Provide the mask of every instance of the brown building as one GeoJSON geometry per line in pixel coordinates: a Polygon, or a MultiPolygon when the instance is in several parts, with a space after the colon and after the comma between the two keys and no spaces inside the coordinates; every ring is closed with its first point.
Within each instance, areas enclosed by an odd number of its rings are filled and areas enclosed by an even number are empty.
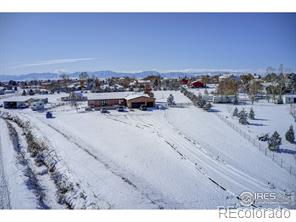
{"type": "Polygon", "coordinates": [[[110,95],[101,96],[98,98],[89,98],[88,101],[88,106],[92,108],[107,107],[111,108],[120,105],[126,106],[129,108],[138,108],[142,105],[144,105],[148,107],[153,107],[155,104],[155,98],[152,98],[145,94],[140,94],[142,95],[137,94],[129,95],[125,97],[116,97],[114,94],[113,96],[110,92],[110,95]]]}
{"type": "Polygon", "coordinates": [[[142,94],[144,95],[130,95],[125,98],[127,106],[127,107],[132,108],[140,108],[141,104],[142,105],[149,107],[153,107],[155,104],[155,98],[150,97],[146,94],[142,94]]]}
{"type": "Polygon", "coordinates": [[[88,106],[92,108],[99,107],[113,107],[117,105],[126,105],[126,102],[124,98],[108,98],[104,99],[104,98],[102,99],[89,99],[88,102],[88,106]]]}

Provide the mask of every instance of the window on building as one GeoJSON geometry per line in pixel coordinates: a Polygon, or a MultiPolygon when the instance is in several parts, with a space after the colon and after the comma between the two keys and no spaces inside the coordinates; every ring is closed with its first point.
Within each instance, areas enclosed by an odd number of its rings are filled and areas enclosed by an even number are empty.
{"type": "Polygon", "coordinates": [[[101,100],[101,104],[102,106],[106,106],[107,105],[107,101],[105,100],[101,100]]]}

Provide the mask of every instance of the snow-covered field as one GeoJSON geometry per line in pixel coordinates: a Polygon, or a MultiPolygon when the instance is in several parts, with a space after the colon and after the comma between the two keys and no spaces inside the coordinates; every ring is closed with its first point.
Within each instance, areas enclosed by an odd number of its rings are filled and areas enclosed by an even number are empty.
{"type": "MultiPolygon", "coordinates": [[[[1,128],[0,141],[0,163],[1,188],[0,203],[2,208],[80,208],[139,209],[215,209],[219,206],[240,206],[240,201],[237,197],[244,191],[255,192],[276,192],[284,195],[296,191],[296,178],[278,165],[223,121],[214,112],[207,112],[190,105],[190,100],[179,91],[154,91],[157,103],[164,103],[170,94],[174,95],[176,103],[184,106],[162,110],[141,111],[137,110],[120,113],[113,109],[107,115],[95,111],[91,112],[77,111],[67,105],[53,109],[54,119],[45,119],[45,113],[35,112],[29,109],[8,111],[13,116],[17,116],[23,121],[29,121],[33,135],[42,142],[49,157],[57,157],[53,172],[48,171],[48,164],[39,166],[35,158],[27,153],[27,146],[23,128],[11,120],[0,119],[1,128]],[[56,173],[65,173],[71,186],[62,189],[54,178],[56,173]],[[15,130],[18,138],[19,146],[13,143],[9,123],[15,130]],[[35,182],[33,187],[28,178],[28,167],[35,182]],[[26,159],[25,164],[20,163],[20,158],[26,159]],[[61,202],[60,197],[66,198],[61,202]]],[[[282,129],[277,128],[279,123],[272,120],[286,109],[269,113],[267,104],[254,109],[259,122],[264,122],[264,126],[250,125],[243,129],[254,135],[260,132],[278,130],[283,133],[282,129]]],[[[229,106],[216,105],[222,115],[229,115],[229,106]]],[[[47,95],[51,103],[58,103],[59,95],[47,95]]],[[[284,160],[295,164],[292,154],[284,160]]],[[[295,209],[295,203],[289,204],[280,205],[295,209]]],[[[228,118],[234,125],[238,121],[228,118]]],[[[254,206],[265,206],[255,202],[254,206]]],[[[287,148],[295,150],[295,146],[287,148]]],[[[288,155],[286,152],[279,155],[288,155]]]]}

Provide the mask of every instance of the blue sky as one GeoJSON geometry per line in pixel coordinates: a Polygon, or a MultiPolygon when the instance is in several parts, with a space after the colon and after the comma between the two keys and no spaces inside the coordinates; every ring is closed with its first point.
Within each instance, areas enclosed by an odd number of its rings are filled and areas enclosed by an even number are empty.
{"type": "Polygon", "coordinates": [[[270,66],[278,68],[281,63],[295,70],[296,66],[296,14],[250,14],[246,13],[236,14],[195,13],[191,14],[180,13],[160,14],[138,13],[128,14],[96,13],[92,14],[82,13],[73,14],[67,13],[53,13],[43,14],[33,13],[31,14],[0,14],[0,74],[21,74],[35,72],[62,72],[106,70],[125,71],[157,70],[161,71],[182,70],[186,71],[223,69],[236,70],[260,70],[270,66]]]}

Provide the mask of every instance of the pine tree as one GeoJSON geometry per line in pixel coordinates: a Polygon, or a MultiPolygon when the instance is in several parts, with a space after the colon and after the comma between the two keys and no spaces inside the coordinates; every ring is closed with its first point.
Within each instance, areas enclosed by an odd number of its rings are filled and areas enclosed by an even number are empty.
{"type": "Polygon", "coordinates": [[[251,106],[249,114],[249,118],[253,120],[255,119],[255,114],[253,109],[251,106]]]}
{"type": "Polygon", "coordinates": [[[232,115],[237,117],[238,115],[238,108],[236,106],[235,108],[232,115]]]}
{"type": "Polygon", "coordinates": [[[273,151],[274,151],[278,150],[281,144],[282,144],[281,140],[282,142],[282,139],[278,133],[279,132],[275,131],[272,136],[268,139],[268,148],[273,151]]]}
{"type": "Polygon", "coordinates": [[[206,103],[203,107],[203,108],[205,111],[209,111],[211,109],[212,105],[211,103],[206,103]]]}
{"type": "Polygon", "coordinates": [[[26,94],[27,94],[25,90],[23,90],[22,95],[22,96],[26,96],[26,94]]]}
{"type": "Polygon", "coordinates": [[[170,106],[175,105],[174,98],[174,97],[171,93],[167,99],[167,104],[170,106]]]}
{"type": "Polygon", "coordinates": [[[240,111],[238,115],[239,119],[239,123],[243,124],[244,125],[248,124],[247,118],[248,114],[246,113],[244,109],[241,111],[240,111]]]}
{"type": "Polygon", "coordinates": [[[233,100],[233,105],[237,105],[239,103],[238,100],[237,96],[236,94],[233,100]]]}
{"type": "Polygon", "coordinates": [[[199,100],[197,104],[198,106],[198,107],[202,108],[206,105],[206,101],[204,99],[200,99],[202,100],[199,100]]]}
{"type": "Polygon", "coordinates": [[[294,143],[295,139],[294,130],[293,131],[293,126],[292,125],[288,128],[290,129],[286,132],[285,136],[287,141],[291,142],[289,143],[294,143]]]}

